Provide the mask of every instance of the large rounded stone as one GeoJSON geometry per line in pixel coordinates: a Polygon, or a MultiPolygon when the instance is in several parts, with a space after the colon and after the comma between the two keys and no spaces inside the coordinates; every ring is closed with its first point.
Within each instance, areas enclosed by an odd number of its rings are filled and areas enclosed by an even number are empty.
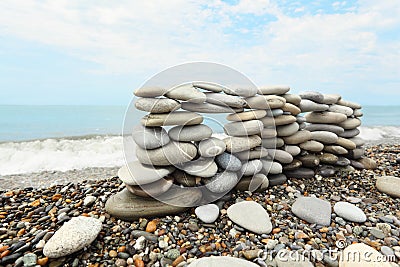
{"type": "Polygon", "coordinates": [[[261,161],[257,159],[255,159],[244,163],[241,168],[241,173],[243,176],[247,176],[254,175],[258,173],[262,170],[263,165],[261,161]]]}
{"type": "Polygon", "coordinates": [[[193,82],[192,84],[194,87],[209,91],[218,93],[223,91],[223,89],[224,87],[218,84],[206,82],[202,82],[198,81],[200,82],[193,82]]]}
{"type": "Polygon", "coordinates": [[[334,206],[334,212],[339,216],[346,220],[354,222],[362,223],[366,221],[368,219],[367,218],[364,212],[359,208],[353,204],[346,202],[337,202],[334,206]]]}
{"type": "Polygon", "coordinates": [[[210,138],[202,140],[199,144],[198,149],[200,156],[205,157],[214,157],[221,154],[225,151],[226,147],[226,146],[223,140],[214,137],[210,137],[210,138]]]}
{"type": "Polygon", "coordinates": [[[286,164],[291,163],[293,160],[293,156],[289,153],[283,150],[280,150],[268,149],[268,153],[270,157],[273,157],[273,159],[281,163],[286,164]]]}
{"type": "Polygon", "coordinates": [[[337,142],[338,141],[338,137],[335,133],[326,131],[314,131],[312,132],[311,133],[311,138],[316,141],[326,144],[332,144],[337,142]]]}
{"type": "Polygon", "coordinates": [[[380,176],[382,177],[377,177],[376,183],[376,187],[380,192],[385,193],[391,196],[396,197],[400,197],[400,178],[393,176],[380,176]]]}
{"type": "Polygon", "coordinates": [[[300,108],[302,112],[306,112],[321,111],[326,111],[330,108],[329,107],[328,105],[316,103],[313,101],[305,99],[302,99],[300,103],[300,108]]]}
{"type": "Polygon", "coordinates": [[[353,109],[352,109],[348,107],[334,104],[329,107],[329,111],[339,113],[341,113],[347,116],[351,116],[353,113],[353,109]]]}
{"type": "Polygon", "coordinates": [[[252,201],[243,201],[234,204],[227,209],[227,214],[230,220],[242,227],[248,230],[258,234],[269,234],[272,230],[272,224],[269,216],[265,209],[261,205],[256,202],[252,201]]]}
{"type": "Polygon", "coordinates": [[[258,89],[256,87],[250,86],[241,86],[234,85],[232,86],[224,87],[223,89],[224,93],[228,94],[229,95],[235,95],[245,97],[251,97],[257,94],[258,89]]]}
{"type": "Polygon", "coordinates": [[[178,169],[177,169],[170,175],[174,177],[174,181],[175,181],[179,184],[186,187],[192,187],[196,186],[197,182],[197,178],[199,181],[201,178],[193,176],[182,171],[178,169]]]}
{"type": "Polygon", "coordinates": [[[266,110],[267,112],[267,116],[272,117],[276,117],[280,116],[284,114],[284,111],[280,108],[277,108],[273,109],[266,110]]]}
{"type": "Polygon", "coordinates": [[[287,101],[283,98],[278,96],[272,95],[259,95],[251,97],[250,97],[246,99],[247,104],[249,108],[256,109],[274,109],[283,107],[286,102],[287,101]]]}
{"type": "Polygon", "coordinates": [[[355,118],[349,118],[343,122],[339,124],[338,125],[346,130],[348,130],[355,129],[361,125],[361,121],[359,119],[355,118]]]}
{"type": "Polygon", "coordinates": [[[299,146],[289,145],[285,145],[284,148],[284,150],[293,156],[293,157],[299,155],[301,152],[301,150],[299,146]]]}
{"type": "Polygon", "coordinates": [[[138,125],[134,127],[132,134],[133,139],[135,143],[139,146],[144,149],[153,149],[158,148],[165,145],[170,142],[170,139],[166,131],[161,127],[145,127],[141,125],[138,125]]]}
{"type": "Polygon", "coordinates": [[[263,165],[262,172],[265,174],[281,174],[282,172],[282,166],[280,163],[268,160],[261,160],[263,165]]]}
{"type": "Polygon", "coordinates": [[[263,138],[272,138],[277,136],[277,133],[275,128],[264,128],[261,132],[260,136],[263,138]]]}
{"type": "Polygon", "coordinates": [[[142,185],[152,183],[168,175],[174,171],[175,167],[170,167],[162,168],[142,165],[139,161],[133,161],[124,166],[120,168],[118,172],[118,176],[125,184],[130,185],[142,185]]]}
{"type": "Polygon", "coordinates": [[[297,106],[299,105],[301,101],[301,97],[295,94],[283,94],[285,95],[281,95],[281,97],[285,98],[287,102],[288,102],[297,106]]]}
{"type": "Polygon", "coordinates": [[[285,85],[273,85],[269,86],[262,86],[258,88],[258,94],[267,95],[280,95],[285,94],[290,91],[290,87],[285,85]]]}
{"type": "Polygon", "coordinates": [[[165,98],[138,98],[135,103],[135,107],[140,110],[152,113],[166,113],[174,111],[180,108],[181,106],[179,102],[173,99],[165,98]]]}
{"type": "Polygon", "coordinates": [[[323,154],[319,155],[320,162],[326,164],[332,164],[330,165],[336,164],[337,160],[338,162],[338,157],[336,155],[329,153],[321,153],[323,154]]]}
{"type": "Polygon", "coordinates": [[[339,113],[329,112],[313,112],[306,114],[305,117],[309,123],[317,123],[334,124],[338,124],[346,120],[347,116],[343,114],[339,113]]]}
{"type": "Polygon", "coordinates": [[[337,141],[336,140],[336,145],[338,145],[345,148],[345,149],[350,150],[354,149],[356,148],[356,144],[354,143],[350,140],[345,138],[339,137],[337,141]]]}
{"type": "Polygon", "coordinates": [[[294,105],[290,103],[286,103],[282,108],[282,109],[284,112],[288,112],[293,115],[296,116],[302,112],[301,109],[294,105]]]}
{"type": "Polygon", "coordinates": [[[43,249],[43,254],[50,258],[58,258],[66,256],[78,251],[91,244],[96,238],[100,232],[102,227],[102,223],[100,220],[90,217],[78,216],[80,217],[74,217],[70,220],[62,225],[46,243],[43,249]]]}
{"type": "Polygon", "coordinates": [[[238,171],[241,169],[242,165],[241,161],[235,156],[231,154],[227,153],[222,153],[224,154],[218,155],[215,159],[215,160],[219,167],[225,170],[230,171],[234,171],[232,172],[238,171]]]}
{"type": "Polygon", "coordinates": [[[252,149],[253,148],[261,145],[261,138],[256,135],[252,135],[254,136],[242,137],[230,137],[223,139],[226,145],[226,149],[228,152],[235,153],[243,151],[252,149]]]}
{"type": "Polygon", "coordinates": [[[166,114],[149,114],[145,116],[141,119],[141,123],[143,126],[147,126],[149,127],[154,126],[158,126],[181,125],[194,125],[199,124],[203,122],[203,117],[200,115],[196,113],[184,111],[176,111],[166,114]]]}
{"type": "Polygon", "coordinates": [[[134,92],[135,96],[140,97],[152,98],[162,96],[168,91],[168,89],[163,87],[151,86],[145,86],[147,87],[142,87],[138,89],[134,92]]]}
{"type": "Polygon", "coordinates": [[[248,150],[236,153],[235,154],[236,157],[243,161],[255,159],[259,159],[264,158],[268,156],[268,151],[266,148],[262,147],[257,147],[251,150],[248,150]]]}
{"type": "Polygon", "coordinates": [[[222,193],[227,192],[234,188],[238,181],[238,177],[236,172],[225,171],[221,173],[217,173],[215,176],[208,180],[206,180],[206,188],[212,192],[215,193],[222,193]]]}
{"type": "Polygon", "coordinates": [[[140,218],[159,217],[161,216],[178,214],[184,211],[189,207],[196,205],[202,199],[202,194],[200,190],[195,188],[185,188],[173,187],[165,193],[157,197],[158,200],[151,198],[144,198],[132,194],[126,189],[110,197],[107,201],[105,207],[106,211],[111,215],[124,220],[133,221],[140,218]]]}
{"type": "Polygon", "coordinates": [[[299,94],[302,99],[305,99],[320,103],[323,102],[324,98],[323,94],[319,93],[320,92],[310,91],[304,91],[306,92],[302,92],[299,94]]]}
{"type": "Polygon", "coordinates": [[[165,95],[169,98],[178,100],[182,100],[195,103],[202,103],[206,101],[206,95],[198,90],[191,84],[183,84],[168,90],[165,95]]]}
{"type": "Polygon", "coordinates": [[[324,151],[326,151],[326,152],[338,155],[344,155],[348,153],[348,150],[342,147],[343,146],[334,145],[324,146],[324,151]]]}
{"type": "Polygon", "coordinates": [[[359,104],[354,102],[348,101],[341,99],[336,103],[339,105],[345,106],[349,107],[353,109],[360,109],[363,107],[359,104]]]}
{"type": "Polygon", "coordinates": [[[345,248],[341,255],[343,255],[339,262],[339,267],[389,267],[393,266],[387,261],[383,261],[383,255],[373,248],[363,243],[356,243],[349,246],[345,248]]]}
{"type": "Polygon", "coordinates": [[[299,145],[301,149],[313,152],[320,152],[324,149],[324,145],[322,143],[312,140],[311,140],[304,142],[299,145]]]}
{"type": "Polygon", "coordinates": [[[206,93],[206,102],[217,105],[222,106],[227,106],[235,108],[242,108],[246,106],[247,105],[246,101],[242,98],[241,97],[223,94],[215,93],[206,93]]]}
{"type": "Polygon", "coordinates": [[[305,129],[312,132],[313,131],[325,131],[334,133],[338,135],[339,135],[345,132],[343,128],[336,125],[326,124],[308,124],[305,129]]]}
{"type": "Polygon", "coordinates": [[[376,162],[372,159],[368,158],[364,157],[366,158],[362,158],[358,160],[357,161],[361,163],[366,169],[370,169],[372,170],[377,168],[378,166],[376,162]]]}
{"type": "Polygon", "coordinates": [[[141,148],[137,147],[136,151],[136,155],[139,161],[143,164],[158,166],[165,166],[183,163],[190,161],[197,156],[197,149],[194,145],[190,143],[178,142],[170,142],[165,146],[156,149],[150,150],[145,150],[141,148]]]}
{"type": "Polygon", "coordinates": [[[250,120],[248,121],[232,122],[224,125],[224,130],[227,135],[234,136],[246,136],[253,135],[261,133],[264,127],[262,122],[258,120],[250,120]]]}
{"type": "Polygon", "coordinates": [[[259,173],[252,176],[242,177],[237,184],[235,188],[237,190],[242,191],[261,192],[268,188],[269,184],[269,180],[267,176],[261,173],[259,173]]]}
{"type": "Polygon", "coordinates": [[[279,148],[283,146],[284,146],[284,142],[282,138],[263,138],[262,141],[262,145],[264,148],[271,149],[279,148]]]}
{"type": "Polygon", "coordinates": [[[176,126],[170,129],[168,133],[169,136],[172,140],[184,142],[199,141],[211,137],[212,133],[213,133],[212,129],[206,125],[202,124],[198,124],[200,125],[180,126],[176,126]]]}
{"type": "Polygon", "coordinates": [[[358,128],[354,128],[356,129],[346,130],[342,133],[338,135],[341,137],[346,138],[351,138],[355,137],[360,134],[360,130],[358,128]]]}
{"type": "Polygon", "coordinates": [[[317,155],[309,154],[307,155],[302,156],[298,159],[302,162],[302,166],[309,168],[314,168],[318,166],[320,162],[320,161],[317,155]]]}
{"type": "Polygon", "coordinates": [[[287,179],[286,175],[282,174],[276,174],[274,175],[268,175],[269,182],[269,186],[272,186],[281,185],[285,183],[286,183],[287,179]]]}
{"type": "Polygon", "coordinates": [[[323,98],[324,97],[322,102],[320,103],[325,104],[331,105],[337,103],[341,98],[341,96],[337,94],[323,94],[323,98]]]}
{"type": "Polygon", "coordinates": [[[225,113],[242,112],[244,108],[233,108],[228,106],[224,106],[208,103],[200,103],[182,102],[181,104],[181,108],[188,111],[203,113],[225,113]]]}
{"type": "Polygon", "coordinates": [[[247,121],[251,120],[260,119],[266,116],[267,114],[268,113],[264,110],[249,110],[251,111],[246,111],[238,113],[235,113],[227,115],[226,119],[230,121],[247,121]]]}
{"type": "Polygon", "coordinates": [[[318,198],[312,197],[300,197],[293,203],[292,208],[292,212],[298,217],[312,224],[316,224],[326,226],[330,226],[331,216],[331,204],[327,201],[322,200],[318,198]]]}
{"type": "Polygon", "coordinates": [[[126,188],[133,194],[143,197],[155,197],[160,195],[164,193],[170,189],[172,185],[174,180],[173,177],[168,177],[164,179],[161,179],[152,183],[139,186],[126,185],[126,188]]]}
{"type": "Polygon", "coordinates": [[[283,170],[284,172],[289,171],[295,170],[301,167],[302,165],[303,167],[303,163],[300,160],[294,159],[292,162],[283,166],[283,170]]]}
{"type": "Polygon", "coordinates": [[[285,171],[285,175],[289,178],[307,179],[311,179],[314,178],[315,174],[314,170],[312,169],[304,168],[302,167],[295,170],[289,171],[285,171]]]}

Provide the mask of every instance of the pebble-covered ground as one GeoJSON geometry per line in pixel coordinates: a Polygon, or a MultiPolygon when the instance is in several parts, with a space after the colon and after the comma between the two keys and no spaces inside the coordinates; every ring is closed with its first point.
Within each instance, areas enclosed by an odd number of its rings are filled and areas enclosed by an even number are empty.
{"type": "Polygon", "coordinates": [[[340,174],[334,177],[305,180],[292,179],[283,185],[270,188],[263,193],[232,193],[231,198],[219,203],[222,207],[220,218],[214,224],[204,224],[195,216],[193,208],[185,213],[175,216],[128,222],[118,220],[109,216],[105,211],[104,206],[108,197],[124,188],[118,178],[86,181],[75,184],[58,185],[45,189],[26,188],[22,190],[0,191],[0,266],[24,266],[23,260],[36,260],[38,265],[45,266],[184,266],[195,258],[213,255],[231,255],[252,261],[261,266],[275,266],[268,255],[274,255],[281,249],[313,251],[315,266],[337,266],[337,260],[321,256],[324,249],[336,249],[347,243],[361,242],[373,247],[397,262],[400,258],[400,199],[393,198],[376,190],[374,175],[388,175],[399,176],[400,145],[380,146],[367,147],[367,154],[378,162],[379,168],[373,171],[356,171],[350,174],[340,174]],[[43,256],[42,250],[46,242],[63,223],[71,218],[79,215],[96,217],[103,221],[102,230],[95,241],[88,247],[65,258],[49,259],[43,256]],[[365,223],[351,223],[333,215],[330,227],[311,225],[297,218],[291,211],[291,205],[298,194],[306,196],[315,195],[330,201],[332,206],[339,201],[354,203],[364,211],[368,218],[365,223]],[[273,225],[273,231],[267,235],[259,235],[251,233],[233,224],[226,214],[226,210],[231,204],[243,200],[253,200],[259,203],[269,212],[273,225]],[[84,202],[86,194],[94,196],[84,202]]]}

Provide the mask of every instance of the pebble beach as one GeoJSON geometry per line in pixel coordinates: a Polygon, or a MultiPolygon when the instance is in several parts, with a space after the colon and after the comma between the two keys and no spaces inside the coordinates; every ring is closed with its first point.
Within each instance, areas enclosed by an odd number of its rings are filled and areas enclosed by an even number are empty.
{"type": "Polygon", "coordinates": [[[309,252],[310,256],[298,262],[296,266],[339,266],[339,260],[337,256],[346,247],[352,244],[364,244],[375,251],[379,251],[383,257],[379,266],[396,266],[400,259],[400,203],[399,199],[380,192],[376,187],[376,178],[383,176],[398,176],[400,163],[400,145],[369,145],[366,149],[367,156],[375,160],[379,166],[374,170],[356,170],[350,173],[340,173],[328,178],[316,175],[314,179],[290,179],[283,185],[271,186],[263,192],[256,193],[233,191],[215,204],[220,208],[219,218],[213,223],[203,223],[192,209],[175,216],[141,219],[130,222],[119,220],[107,214],[104,207],[108,197],[124,189],[124,185],[116,176],[116,170],[112,168],[66,172],[61,175],[57,172],[44,174],[42,180],[38,173],[33,183],[27,187],[17,183],[2,183],[0,194],[0,266],[187,266],[196,259],[211,256],[229,256],[246,260],[249,266],[285,266],[291,262],[278,260],[279,253],[283,251],[309,252]],[[90,244],[77,252],[61,258],[50,258],[43,255],[43,247],[64,223],[78,216],[98,218],[102,223],[100,232],[90,244]],[[271,234],[257,234],[234,223],[227,214],[228,207],[243,201],[254,201],[268,211],[272,225],[271,234]],[[329,225],[324,226],[302,220],[292,212],[291,207],[299,196],[315,196],[328,202],[335,208],[329,225]],[[366,216],[366,221],[358,223],[346,220],[335,213],[337,202],[345,202],[357,206],[366,216]],[[60,184],[45,188],[45,183],[49,184],[50,179],[60,184]],[[334,254],[329,257],[328,250],[334,254]],[[64,177],[70,175],[69,180],[64,177]]]}

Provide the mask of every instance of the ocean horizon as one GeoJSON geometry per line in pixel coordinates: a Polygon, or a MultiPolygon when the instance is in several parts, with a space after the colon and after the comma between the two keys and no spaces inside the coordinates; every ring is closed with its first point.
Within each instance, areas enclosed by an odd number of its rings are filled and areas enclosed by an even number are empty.
{"type": "MultiPolygon", "coordinates": [[[[83,106],[47,105],[0,105],[0,175],[7,175],[38,172],[51,170],[62,171],[92,167],[116,167],[121,166],[125,163],[122,134],[124,118],[127,106],[94,106],[87,105],[83,106]]],[[[360,136],[369,142],[397,142],[400,138],[400,106],[366,106],[362,108],[365,115],[361,118],[362,123],[360,136]]],[[[217,132],[223,131],[215,127],[222,127],[211,120],[205,119],[206,123],[217,132]]],[[[145,113],[135,110],[135,114],[131,117],[139,119],[145,113]]],[[[219,114],[213,117],[223,121],[226,114],[219,114]]]]}

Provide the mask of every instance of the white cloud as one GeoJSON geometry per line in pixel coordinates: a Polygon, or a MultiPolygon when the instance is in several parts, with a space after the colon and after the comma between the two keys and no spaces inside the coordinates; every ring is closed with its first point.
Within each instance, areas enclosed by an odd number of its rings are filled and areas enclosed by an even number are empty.
{"type": "MultiPolygon", "coordinates": [[[[400,1],[388,1],[360,0],[356,7],[349,7],[352,12],[332,14],[306,14],[294,17],[284,13],[284,8],[279,6],[278,1],[262,0],[255,1],[243,0],[233,6],[219,0],[202,3],[195,1],[176,0],[164,1],[132,1],[104,2],[13,0],[2,0],[0,4],[0,35],[16,37],[55,47],[78,58],[97,63],[99,68],[86,71],[114,73],[133,73],[143,75],[143,79],[157,70],[183,62],[194,60],[218,62],[232,66],[247,74],[259,83],[289,83],[302,87],[323,83],[329,91],[336,87],[348,87],[357,84],[371,90],[378,85],[372,81],[391,81],[388,86],[393,89],[400,87],[400,72],[397,64],[400,60],[400,38],[390,37],[390,32],[400,33],[400,1]],[[256,16],[260,23],[252,26],[236,25],[247,16],[256,16]],[[275,16],[277,21],[262,21],[263,16],[275,16]]],[[[342,6],[344,2],[336,2],[334,6],[342,6]]]]}

